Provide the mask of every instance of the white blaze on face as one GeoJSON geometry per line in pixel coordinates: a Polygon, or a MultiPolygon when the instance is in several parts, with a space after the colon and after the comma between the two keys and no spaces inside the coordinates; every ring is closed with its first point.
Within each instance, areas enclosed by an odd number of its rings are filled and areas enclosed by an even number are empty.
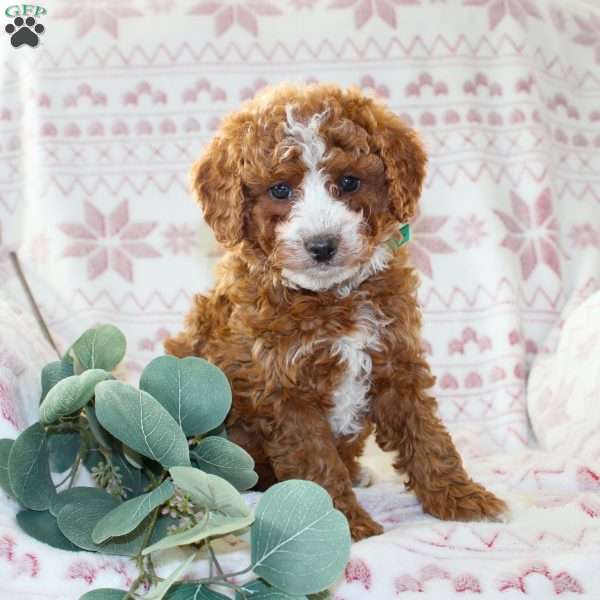
{"type": "Polygon", "coordinates": [[[361,222],[363,218],[361,214],[351,210],[342,202],[332,197],[327,190],[325,175],[319,165],[326,155],[326,143],[318,133],[319,126],[327,113],[314,114],[306,125],[294,119],[292,107],[288,107],[286,132],[302,150],[302,159],[308,169],[300,187],[300,193],[294,203],[287,220],[277,228],[279,241],[288,252],[298,258],[296,262],[301,268],[283,268],[283,277],[293,285],[314,291],[325,290],[355,275],[360,268],[356,263],[356,257],[362,248],[361,222]],[[329,263],[317,264],[304,247],[307,240],[332,237],[338,239],[338,251],[329,263]]]}

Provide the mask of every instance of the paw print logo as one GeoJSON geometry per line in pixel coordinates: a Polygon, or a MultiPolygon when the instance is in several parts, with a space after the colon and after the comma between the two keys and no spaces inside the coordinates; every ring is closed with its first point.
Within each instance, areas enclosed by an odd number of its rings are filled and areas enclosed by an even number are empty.
{"type": "Polygon", "coordinates": [[[16,48],[26,44],[32,47],[36,47],[39,42],[39,35],[44,33],[45,29],[43,25],[36,22],[35,18],[31,16],[24,19],[18,15],[11,24],[7,24],[5,28],[6,33],[11,35],[10,40],[12,46],[16,48]]]}

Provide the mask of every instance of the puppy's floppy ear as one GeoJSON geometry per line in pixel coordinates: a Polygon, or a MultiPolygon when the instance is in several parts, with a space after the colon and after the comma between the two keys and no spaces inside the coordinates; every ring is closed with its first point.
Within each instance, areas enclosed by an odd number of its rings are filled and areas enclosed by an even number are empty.
{"type": "Polygon", "coordinates": [[[215,137],[209,144],[198,161],[193,165],[191,173],[191,181],[195,197],[202,207],[205,220],[213,231],[218,242],[226,247],[233,247],[243,239],[244,231],[244,214],[245,208],[244,197],[240,175],[240,156],[235,144],[221,137],[215,137]]]}
{"type": "Polygon", "coordinates": [[[377,123],[372,135],[373,141],[385,165],[386,177],[393,213],[399,222],[406,223],[414,216],[421,193],[426,171],[427,157],[421,141],[416,133],[406,125],[401,119],[388,109],[380,105],[373,103],[371,107],[371,113],[377,123]]]}

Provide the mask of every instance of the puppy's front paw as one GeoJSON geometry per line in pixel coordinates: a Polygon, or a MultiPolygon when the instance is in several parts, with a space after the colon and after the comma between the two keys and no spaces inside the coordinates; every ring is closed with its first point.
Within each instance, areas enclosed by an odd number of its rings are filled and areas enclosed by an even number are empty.
{"type": "Polygon", "coordinates": [[[481,521],[485,520],[496,521],[503,521],[508,512],[508,508],[505,502],[479,484],[472,482],[463,485],[450,487],[445,494],[427,498],[423,501],[424,509],[432,515],[444,520],[467,521],[481,521]]]}
{"type": "Polygon", "coordinates": [[[378,523],[372,519],[366,512],[364,515],[351,517],[349,520],[350,529],[353,541],[358,541],[372,536],[381,535],[383,532],[383,527],[378,523]]]}
{"type": "Polygon", "coordinates": [[[368,467],[362,466],[353,481],[353,487],[357,487],[362,488],[371,486],[374,480],[374,476],[372,470],[368,467]]]}

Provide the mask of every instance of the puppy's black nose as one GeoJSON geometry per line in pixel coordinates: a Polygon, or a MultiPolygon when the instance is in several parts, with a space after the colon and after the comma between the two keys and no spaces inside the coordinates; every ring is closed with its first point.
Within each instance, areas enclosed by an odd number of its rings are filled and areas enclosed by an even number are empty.
{"type": "Polygon", "coordinates": [[[335,254],[336,254],[338,246],[338,242],[336,238],[330,237],[325,238],[314,238],[305,242],[305,248],[314,260],[318,262],[326,262],[332,259],[335,254]]]}

